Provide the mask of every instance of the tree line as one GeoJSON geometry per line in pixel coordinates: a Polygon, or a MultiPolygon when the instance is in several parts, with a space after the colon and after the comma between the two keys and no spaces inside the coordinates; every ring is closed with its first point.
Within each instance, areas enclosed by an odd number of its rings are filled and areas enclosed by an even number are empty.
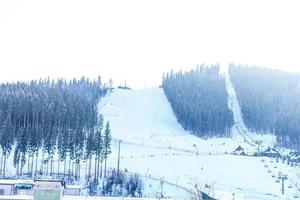
{"type": "Polygon", "coordinates": [[[137,174],[132,174],[125,171],[119,171],[118,173],[116,169],[112,169],[107,175],[107,177],[100,188],[98,183],[93,181],[90,181],[88,186],[89,188],[89,195],[93,196],[97,195],[106,196],[121,197],[119,196],[126,197],[142,197],[143,193],[144,186],[142,178],[137,174]]]}
{"type": "Polygon", "coordinates": [[[165,94],[169,101],[177,119],[184,129],[190,131],[194,134],[201,137],[226,136],[230,135],[230,130],[233,124],[233,112],[228,108],[228,104],[225,79],[219,73],[220,69],[220,65],[205,66],[207,65],[202,65],[190,71],[186,72],[179,71],[175,73],[172,71],[168,73],[164,74],[162,84],[165,94]]]}
{"type": "Polygon", "coordinates": [[[13,165],[16,170],[16,176],[28,175],[33,177],[39,175],[53,175],[54,173],[72,176],[78,179],[80,175],[80,163],[85,160],[89,165],[86,174],[90,177],[93,173],[96,179],[102,174],[102,163],[105,162],[104,171],[104,176],[106,172],[106,162],[107,158],[110,153],[111,136],[109,122],[104,125],[104,120],[102,115],[98,113],[98,103],[102,97],[106,95],[109,90],[105,85],[101,83],[101,78],[92,81],[84,77],[78,80],[76,79],[69,81],[63,79],[53,80],[47,79],[35,80],[28,82],[4,83],[0,84],[0,137],[1,155],[0,175],[5,177],[7,169],[7,158],[13,155],[13,165]],[[95,172],[91,171],[92,158],[95,158],[95,172]],[[54,169],[54,162],[56,162],[57,169],[54,169]],[[62,164],[64,170],[60,169],[62,164]]]}
{"type": "Polygon", "coordinates": [[[300,74],[286,72],[279,70],[269,69],[256,66],[247,66],[230,64],[229,69],[230,76],[238,98],[245,123],[247,127],[253,131],[264,133],[273,133],[277,135],[277,140],[279,144],[285,147],[300,149],[300,100],[300,74]]]}

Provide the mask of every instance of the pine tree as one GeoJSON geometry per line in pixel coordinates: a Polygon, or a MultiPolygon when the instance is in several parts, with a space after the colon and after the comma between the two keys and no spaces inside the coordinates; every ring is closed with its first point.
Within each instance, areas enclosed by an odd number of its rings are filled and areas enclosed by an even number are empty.
{"type": "Polygon", "coordinates": [[[106,123],[106,127],[105,129],[103,141],[104,149],[103,155],[104,161],[105,162],[104,165],[104,178],[106,178],[107,161],[108,156],[111,152],[111,134],[109,122],[106,123]]]}
{"type": "Polygon", "coordinates": [[[93,152],[94,148],[94,144],[95,140],[94,132],[90,131],[92,132],[89,132],[86,140],[85,150],[85,154],[84,159],[89,162],[88,167],[88,172],[87,177],[90,178],[91,176],[91,165],[93,152]]]}
{"type": "MultiPolygon", "coordinates": [[[[68,145],[68,141],[69,137],[68,136],[68,132],[64,129],[62,129],[59,134],[58,137],[57,148],[59,157],[58,160],[59,164],[58,168],[57,173],[60,173],[60,163],[65,160],[67,159],[68,145]]],[[[64,163],[64,173],[65,175],[65,171],[66,163],[64,163]]]]}
{"type": "Polygon", "coordinates": [[[97,125],[95,135],[94,145],[95,161],[95,179],[98,179],[99,177],[99,175],[101,175],[100,178],[102,178],[102,171],[103,153],[103,147],[102,134],[101,134],[103,127],[103,116],[100,114],[97,121],[97,125]],[[99,171],[100,169],[100,164],[101,166],[101,172],[99,171]]]}
{"type": "MultiPolygon", "coordinates": [[[[27,130],[26,132],[25,128],[20,128],[19,131],[19,137],[17,141],[17,148],[16,146],[17,151],[19,151],[21,162],[20,167],[19,165],[20,169],[20,175],[22,175],[23,169],[25,165],[26,159],[27,145],[27,140],[28,136],[27,135],[27,130]]],[[[19,160],[18,163],[20,162],[19,160]]]]}
{"type": "Polygon", "coordinates": [[[6,160],[10,153],[12,149],[13,142],[13,138],[12,127],[11,122],[9,118],[7,118],[4,123],[3,126],[0,137],[0,142],[2,149],[2,156],[4,159],[3,167],[0,168],[4,171],[2,172],[0,172],[1,175],[2,173],[4,177],[6,174],[6,160]]]}

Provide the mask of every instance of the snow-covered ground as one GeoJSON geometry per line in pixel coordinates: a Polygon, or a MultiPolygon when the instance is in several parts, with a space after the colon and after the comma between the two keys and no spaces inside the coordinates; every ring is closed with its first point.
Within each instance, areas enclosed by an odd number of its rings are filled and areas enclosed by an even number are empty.
{"type": "MultiPolygon", "coordinates": [[[[128,169],[129,173],[138,173],[142,176],[145,183],[144,196],[153,197],[162,190],[165,196],[183,199],[190,199],[190,191],[196,192],[195,187],[218,199],[245,199],[266,199],[270,200],[293,199],[295,195],[300,193],[300,167],[291,167],[279,161],[279,163],[269,158],[264,158],[245,156],[236,156],[230,154],[239,146],[243,147],[247,153],[252,154],[257,151],[257,141],[261,141],[261,150],[274,146],[275,139],[273,135],[263,135],[249,132],[244,124],[238,101],[227,72],[222,73],[226,80],[228,95],[228,106],[233,111],[235,124],[232,129],[232,138],[220,138],[202,139],[191,134],[183,129],[177,122],[169,103],[162,89],[158,88],[135,90],[128,90],[116,89],[99,103],[99,111],[103,114],[106,121],[110,121],[113,139],[112,152],[107,165],[112,168],[117,166],[118,141],[121,140],[121,169],[128,169]],[[288,178],[285,184],[286,191],[285,195],[281,195],[281,183],[276,182],[279,172],[287,174],[288,178]]],[[[16,172],[12,164],[12,153],[7,162],[7,174],[12,175],[16,172]]],[[[86,163],[81,163],[81,178],[85,175],[86,163]]],[[[57,169],[57,163],[55,158],[53,167],[57,169]]],[[[81,179],[80,183],[84,186],[85,180],[81,179]]],[[[40,164],[39,160],[38,169],[40,164]]]]}
{"type": "MultiPolygon", "coordinates": [[[[104,116],[105,120],[110,121],[112,133],[114,139],[113,148],[113,153],[109,160],[109,165],[114,168],[117,164],[117,141],[121,139],[121,169],[127,169],[131,172],[137,172],[141,175],[159,180],[162,179],[172,184],[163,184],[163,192],[168,196],[188,198],[188,194],[175,185],[195,191],[195,184],[201,190],[219,199],[233,199],[233,194],[236,199],[292,199],[299,192],[294,185],[290,183],[290,179],[286,181],[286,194],[281,196],[281,183],[276,183],[272,175],[277,175],[279,171],[286,173],[295,183],[300,181],[299,167],[293,168],[281,163],[277,163],[267,157],[263,163],[259,157],[248,157],[229,155],[240,145],[250,152],[256,151],[256,146],[252,143],[259,139],[263,141],[264,146],[273,145],[273,136],[262,136],[258,134],[249,136],[243,123],[239,108],[234,91],[229,92],[229,104],[234,112],[236,124],[233,128],[233,138],[214,138],[205,140],[192,135],[187,132],[178,124],[166,97],[162,89],[156,88],[138,90],[126,90],[116,89],[109,95],[103,99],[99,106],[99,110],[104,116]],[[241,128],[243,132],[237,130],[241,128]]],[[[145,177],[146,193],[160,192],[159,183],[145,177]]]]}
{"type": "MultiPolygon", "coordinates": [[[[246,126],[243,119],[240,106],[237,97],[235,90],[230,79],[229,73],[228,72],[228,68],[227,68],[223,70],[221,75],[225,78],[227,94],[228,94],[228,105],[229,109],[233,111],[234,117],[234,125],[232,128],[232,134],[233,138],[243,140],[244,144],[244,148],[248,150],[249,151],[257,151],[258,145],[259,143],[259,148],[264,149],[268,147],[273,147],[275,143],[276,139],[274,135],[268,133],[264,133],[264,135],[263,135],[249,131],[246,126]]],[[[223,66],[228,66],[228,64],[223,64],[223,66]]]]}

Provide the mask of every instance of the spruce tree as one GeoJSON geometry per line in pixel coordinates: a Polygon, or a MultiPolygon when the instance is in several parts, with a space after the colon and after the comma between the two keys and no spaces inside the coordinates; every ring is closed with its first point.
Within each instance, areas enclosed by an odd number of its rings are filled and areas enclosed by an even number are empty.
{"type": "Polygon", "coordinates": [[[102,171],[103,153],[103,145],[102,134],[101,134],[103,127],[103,116],[100,114],[98,118],[97,123],[95,135],[94,145],[95,161],[95,179],[98,179],[100,174],[102,175],[102,171]],[[100,170],[100,168],[101,169],[101,173],[100,170]],[[101,164],[101,168],[100,167],[101,164]]]}
{"type": "Polygon", "coordinates": [[[104,149],[103,155],[104,161],[105,162],[104,165],[104,178],[106,178],[107,161],[108,156],[111,152],[111,134],[109,122],[107,122],[106,125],[104,135],[103,141],[104,149]]]}
{"type": "Polygon", "coordinates": [[[1,175],[2,173],[4,177],[6,174],[6,162],[7,158],[9,155],[12,149],[13,141],[13,135],[11,121],[9,118],[7,118],[4,123],[2,129],[0,137],[0,142],[2,149],[2,155],[4,159],[2,168],[3,172],[0,172],[1,175]]]}

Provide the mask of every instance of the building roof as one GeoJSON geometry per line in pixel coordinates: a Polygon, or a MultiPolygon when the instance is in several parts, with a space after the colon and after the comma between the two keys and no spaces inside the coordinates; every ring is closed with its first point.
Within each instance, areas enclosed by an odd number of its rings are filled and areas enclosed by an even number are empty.
{"type": "Polygon", "coordinates": [[[83,188],[79,185],[66,185],[66,189],[75,190],[79,190],[83,188]]]}
{"type": "Polygon", "coordinates": [[[8,185],[23,184],[32,184],[33,186],[34,182],[33,180],[17,179],[0,179],[0,185],[8,185]]]}

